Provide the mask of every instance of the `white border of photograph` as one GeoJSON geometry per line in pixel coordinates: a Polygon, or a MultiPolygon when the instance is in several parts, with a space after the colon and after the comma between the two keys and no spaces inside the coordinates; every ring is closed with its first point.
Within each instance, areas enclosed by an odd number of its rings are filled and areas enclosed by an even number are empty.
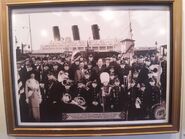
{"type": "MultiPolygon", "coordinates": [[[[21,122],[20,117],[19,97],[18,93],[17,74],[16,55],[16,48],[13,43],[13,61],[15,69],[14,68],[15,82],[15,90],[12,92],[16,93],[16,99],[15,97],[16,103],[16,107],[15,105],[17,112],[16,112],[18,119],[18,125],[27,126],[71,126],[76,126],[80,125],[80,126],[99,125],[127,125],[146,124],[166,123],[167,123],[169,119],[169,110],[170,82],[170,49],[169,49],[171,44],[170,43],[170,33],[169,35],[167,45],[167,90],[166,94],[167,98],[166,105],[166,119],[162,120],[147,120],[127,121],[99,121],[93,122],[95,121],[89,122],[81,122],[83,121],[75,122],[50,122],[46,123],[40,122],[35,123],[33,122],[21,122]]],[[[101,10],[105,7],[89,7],[81,9],[81,7],[74,8],[72,7],[64,7],[60,8],[56,7],[58,8],[43,8],[34,9],[36,8],[30,9],[23,10],[21,9],[12,10],[12,13],[23,13],[42,12],[49,11],[49,12],[61,10],[61,9],[65,11],[82,11],[83,13],[83,10],[101,10]]],[[[132,9],[137,10],[141,9],[144,10],[162,10],[164,9],[169,11],[169,22],[170,24],[170,10],[168,6],[122,6],[111,6],[110,8],[113,10],[119,8],[117,9],[124,10],[132,9]]],[[[14,42],[14,38],[13,36],[11,41],[14,42]]],[[[169,24],[169,31],[171,25],[169,24]]],[[[12,30],[14,29],[13,27],[12,30]]]]}

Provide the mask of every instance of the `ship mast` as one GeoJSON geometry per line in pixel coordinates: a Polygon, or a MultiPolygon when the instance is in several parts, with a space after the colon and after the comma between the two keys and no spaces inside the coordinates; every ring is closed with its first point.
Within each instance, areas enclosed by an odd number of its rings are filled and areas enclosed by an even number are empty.
{"type": "Polygon", "coordinates": [[[30,40],[30,44],[31,54],[32,52],[32,37],[31,24],[30,15],[28,15],[29,21],[29,32],[30,40]]]}
{"type": "Polygon", "coordinates": [[[130,9],[129,12],[129,36],[132,41],[133,34],[132,30],[133,32],[132,28],[131,15],[130,9]]]}

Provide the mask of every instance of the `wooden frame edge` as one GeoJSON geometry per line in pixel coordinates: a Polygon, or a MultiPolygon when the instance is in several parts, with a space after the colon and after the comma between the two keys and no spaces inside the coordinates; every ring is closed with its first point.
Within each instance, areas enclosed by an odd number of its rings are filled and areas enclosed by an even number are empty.
{"type": "MultiPolygon", "coordinates": [[[[171,124],[165,128],[162,128],[167,130],[162,131],[156,131],[152,132],[152,131],[143,132],[139,131],[130,133],[132,132],[121,133],[121,129],[120,127],[119,133],[108,133],[109,130],[99,130],[103,133],[91,134],[85,133],[73,134],[71,135],[73,136],[92,136],[121,135],[134,135],[164,133],[174,133],[179,131],[180,104],[181,84],[180,82],[181,76],[181,67],[182,33],[182,0],[174,0],[173,5],[173,49],[174,53],[173,58],[173,64],[176,66],[173,66],[173,79],[178,80],[180,80],[177,82],[173,82],[174,84],[172,90],[173,94],[172,95],[172,103],[175,105],[172,105],[172,112],[173,110],[171,124]]],[[[10,59],[8,49],[6,46],[9,46],[8,40],[9,36],[8,32],[9,32],[7,17],[8,17],[8,6],[15,5],[27,5],[44,4],[50,4],[51,2],[52,1],[34,0],[30,0],[25,2],[25,0],[19,0],[19,2],[11,2],[11,0],[8,0],[8,3],[4,2],[7,0],[3,0],[1,4],[2,4],[0,10],[3,13],[1,18],[2,20],[1,24],[2,30],[1,36],[2,42],[3,47],[1,49],[1,53],[3,69],[3,77],[4,95],[6,106],[7,122],[8,134],[15,136],[72,136],[69,134],[60,134],[61,130],[56,130],[56,129],[50,134],[46,133],[42,134],[38,133],[43,131],[45,130],[42,130],[37,133],[33,134],[27,133],[27,131],[23,128],[16,128],[15,123],[15,119],[10,116],[13,115],[13,102],[12,100],[10,101],[9,98],[14,98],[11,94],[12,90],[10,74],[7,76],[6,72],[11,73],[10,70],[10,59]],[[26,133],[21,133],[21,131],[23,131],[26,133]],[[8,61],[8,64],[5,63],[8,61]],[[4,94],[8,92],[6,95],[4,94]],[[56,134],[52,133],[56,132],[56,134]],[[8,76],[8,81],[7,79],[8,76]]],[[[150,0],[151,3],[170,3],[173,1],[169,0],[164,0],[160,1],[156,0],[150,0]]],[[[74,0],[69,2],[72,3],[76,3],[81,2],[88,3],[88,1],[86,0],[74,0]]],[[[64,2],[68,3],[69,1],[65,0],[60,1],[60,0],[59,1],[55,1],[55,4],[59,3],[64,2]]],[[[130,3],[134,3],[137,1],[135,0],[131,0],[130,3]]],[[[102,3],[108,2],[104,0],[99,2],[102,3]]],[[[116,0],[116,2],[124,2],[121,0],[116,0]]],[[[142,3],[141,4],[149,1],[146,0],[142,1],[142,3]]],[[[125,3],[129,2],[129,0],[124,0],[125,3]]],[[[107,1],[111,4],[112,0],[107,1]]],[[[96,2],[96,0],[93,0],[92,3],[96,2]]],[[[51,130],[51,128],[48,129],[51,130]]]]}

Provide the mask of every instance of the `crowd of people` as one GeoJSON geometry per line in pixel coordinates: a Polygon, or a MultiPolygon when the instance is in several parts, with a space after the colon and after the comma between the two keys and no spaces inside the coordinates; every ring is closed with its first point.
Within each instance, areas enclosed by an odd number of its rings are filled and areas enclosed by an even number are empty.
{"type": "MultiPolygon", "coordinates": [[[[124,112],[126,116],[125,120],[140,120],[157,119],[154,109],[158,106],[165,105],[166,99],[166,74],[167,65],[166,56],[160,56],[154,53],[150,55],[135,55],[131,58],[127,58],[121,55],[114,55],[110,57],[102,58],[95,58],[95,56],[91,54],[86,57],[80,55],[72,60],[71,55],[63,54],[43,56],[31,56],[22,62],[17,62],[18,80],[18,92],[20,108],[20,116],[22,122],[32,122],[36,121],[45,122],[51,122],[62,121],[62,113],[81,113],[124,112]]],[[[163,114],[162,118],[164,118],[163,114]]]]}

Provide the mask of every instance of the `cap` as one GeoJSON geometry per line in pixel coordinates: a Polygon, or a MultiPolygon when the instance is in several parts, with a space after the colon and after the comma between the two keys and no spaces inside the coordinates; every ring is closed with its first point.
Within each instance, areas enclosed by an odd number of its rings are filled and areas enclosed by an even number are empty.
{"type": "Polygon", "coordinates": [[[47,73],[47,75],[54,75],[54,73],[52,71],[48,70],[47,73]]]}
{"type": "Polygon", "coordinates": [[[49,64],[44,64],[44,67],[50,67],[49,64]]]}
{"type": "Polygon", "coordinates": [[[110,73],[110,76],[115,76],[115,74],[114,73],[110,73]]]}
{"type": "Polygon", "coordinates": [[[92,53],[91,55],[90,53],[89,57],[93,57],[92,53]]]}
{"type": "Polygon", "coordinates": [[[83,84],[84,83],[83,80],[79,80],[78,82],[77,80],[77,84],[83,84]]]}
{"type": "Polygon", "coordinates": [[[92,83],[97,83],[97,82],[96,78],[95,81],[94,79],[92,83]]]}
{"type": "Polygon", "coordinates": [[[151,82],[155,80],[153,78],[149,78],[149,82],[151,82]]]}
{"type": "Polygon", "coordinates": [[[92,63],[90,62],[88,62],[87,65],[92,65],[92,63]]]}
{"type": "Polygon", "coordinates": [[[57,62],[53,62],[52,65],[54,66],[58,66],[58,63],[57,62]]]}
{"type": "Polygon", "coordinates": [[[136,59],[138,57],[135,55],[133,55],[133,59],[136,59]]]}
{"type": "Polygon", "coordinates": [[[110,58],[108,57],[106,57],[105,60],[110,60],[110,58]]]}
{"type": "Polygon", "coordinates": [[[116,77],[115,82],[120,82],[118,78],[117,79],[116,77]]]}
{"type": "Polygon", "coordinates": [[[154,53],[153,55],[152,53],[151,57],[155,57],[154,53]]]}
{"type": "Polygon", "coordinates": [[[68,66],[70,65],[66,62],[65,61],[64,66],[68,66]]]}
{"type": "Polygon", "coordinates": [[[111,56],[114,58],[116,58],[116,55],[111,56]]]}
{"type": "Polygon", "coordinates": [[[145,61],[150,61],[150,59],[148,58],[146,58],[145,61]]]}
{"type": "Polygon", "coordinates": [[[140,59],[144,57],[142,56],[141,54],[139,57],[140,59]]]}
{"type": "Polygon", "coordinates": [[[120,62],[121,65],[125,64],[125,63],[122,59],[120,62]]]}

